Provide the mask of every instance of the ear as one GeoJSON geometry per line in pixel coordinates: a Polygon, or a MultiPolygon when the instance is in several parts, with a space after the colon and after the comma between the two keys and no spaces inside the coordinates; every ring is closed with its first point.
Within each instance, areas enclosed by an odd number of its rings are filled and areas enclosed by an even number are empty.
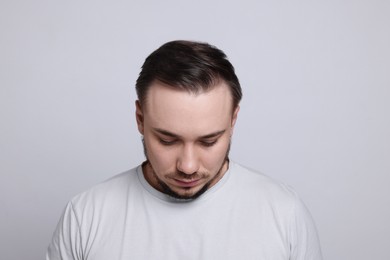
{"type": "Polygon", "coordinates": [[[232,117],[231,126],[231,136],[233,133],[234,127],[237,120],[238,115],[240,108],[240,107],[238,104],[237,107],[234,109],[232,117]]]}
{"type": "Polygon", "coordinates": [[[140,101],[138,99],[135,103],[136,107],[136,112],[135,112],[138,129],[142,136],[144,133],[144,116],[140,101]]]}

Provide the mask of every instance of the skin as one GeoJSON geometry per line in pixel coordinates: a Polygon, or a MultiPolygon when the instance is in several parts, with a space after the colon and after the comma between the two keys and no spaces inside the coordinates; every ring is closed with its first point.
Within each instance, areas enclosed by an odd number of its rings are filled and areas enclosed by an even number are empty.
{"type": "Polygon", "coordinates": [[[155,189],[181,199],[194,199],[217,183],[223,176],[229,167],[227,157],[230,146],[230,142],[239,109],[239,106],[232,110],[232,98],[226,83],[221,81],[209,91],[196,94],[174,89],[160,82],[154,82],[151,86],[147,95],[146,103],[141,105],[139,101],[136,102],[136,116],[138,129],[144,138],[144,145],[147,162],[143,164],[143,171],[145,178],[155,189]]]}

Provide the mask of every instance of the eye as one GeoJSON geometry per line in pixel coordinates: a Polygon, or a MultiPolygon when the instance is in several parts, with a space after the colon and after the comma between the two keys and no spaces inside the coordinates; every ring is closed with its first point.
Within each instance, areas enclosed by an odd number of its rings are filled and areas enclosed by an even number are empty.
{"type": "Polygon", "coordinates": [[[178,141],[174,140],[169,140],[159,139],[159,142],[163,145],[168,146],[173,145],[178,141]]]}
{"type": "Polygon", "coordinates": [[[210,141],[200,141],[201,145],[206,147],[210,147],[216,144],[217,142],[217,140],[214,140],[210,141]]]}

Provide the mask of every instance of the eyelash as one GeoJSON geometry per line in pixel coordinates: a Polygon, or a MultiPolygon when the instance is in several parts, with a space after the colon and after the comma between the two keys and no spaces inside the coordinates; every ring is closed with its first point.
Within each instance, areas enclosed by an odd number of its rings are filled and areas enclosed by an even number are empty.
{"type": "Polygon", "coordinates": [[[168,141],[161,139],[159,141],[162,145],[169,146],[170,146],[176,143],[176,140],[172,141],[168,141]]]}
{"type": "Polygon", "coordinates": [[[210,147],[216,144],[217,142],[217,140],[210,142],[201,142],[202,145],[206,147],[210,147]]]}
{"type": "MultiPolygon", "coordinates": [[[[159,141],[162,145],[166,146],[170,146],[175,144],[177,142],[176,140],[172,141],[168,141],[161,139],[159,141]]],[[[216,144],[217,142],[217,140],[210,142],[201,141],[200,144],[205,147],[210,147],[216,144]]]]}

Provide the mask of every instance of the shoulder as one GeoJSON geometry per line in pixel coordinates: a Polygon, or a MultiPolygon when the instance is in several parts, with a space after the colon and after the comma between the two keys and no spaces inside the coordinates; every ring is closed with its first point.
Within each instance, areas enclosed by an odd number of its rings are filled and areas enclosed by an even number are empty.
{"type": "Polygon", "coordinates": [[[233,162],[231,165],[231,176],[234,181],[234,185],[235,185],[243,191],[256,194],[260,196],[264,196],[277,199],[293,200],[297,198],[297,195],[294,189],[288,185],[280,181],[274,179],[258,171],[249,168],[240,164],[233,162]]]}
{"type": "MultiPolygon", "coordinates": [[[[250,169],[238,164],[234,164],[232,168],[232,187],[236,186],[234,189],[235,196],[241,203],[251,209],[251,212],[272,212],[272,220],[277,222],[281,225],[287,225],[286,228],[291,230],[291,229],[308,229],[315,230],[311,216],[305,205],[295,190],[285,183],[275,180],[264,174],[250,169]]],[[[300,233],[295,230],[294,233],[300,233]]]]}
{"type": "Polygon", "coordinates": [[[235,163],[231,166],[232,188],[236,185],[235,194],[241,205],[245,205],[248,210],[250,217],[255,217],[257,220],[250,223],[255,223],[265,221],[268,228],[274,224],[282,233],[284,233],[290,244],[291,252],[291,259],[322,259],[320,247],[316,228],[310,213],[302,201],[293,188],[264,174],[235,163]]]}
{"type": "Polygon", "coordinates": [[[281,219],[292,219],[297,212],[297,211],[301,211],[302,206],[302,202],[296,191],[288,185],[280,181],[274,179],[260,172],[248,168],[239,164],[234,163],[231,168],[231,173],[230,190],[233,196],[233,199],[239,201],[239,203],[249,208],[253,211],[266,212],[272,212],[272,215],[277,216],[281,219]]]}
{"type": "Polygon", "coordinates": [[[134,168],[126,171],[116,175],[92,187],[87,190],[82,192],[75,196],[71,199],[70,203],[75,209],[75,210],[88,207],[94,207],[100,204],[114,203],[114,204],[118,203],[127,198],[129,192],[131,192],[137,188],[139,182],[137,172],[138,167],[134,168]]]}

